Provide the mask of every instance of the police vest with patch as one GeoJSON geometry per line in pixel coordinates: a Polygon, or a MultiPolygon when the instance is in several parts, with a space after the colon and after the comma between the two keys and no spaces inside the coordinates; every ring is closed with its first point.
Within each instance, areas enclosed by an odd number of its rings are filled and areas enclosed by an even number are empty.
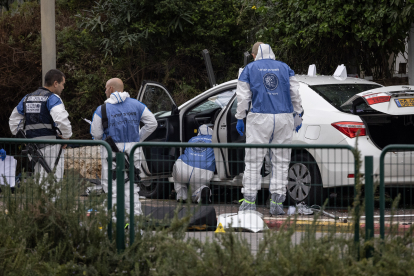
{"type": "MultiPolygon", "coordinates": [[[[187,147],[184,152],[184,154],[179,157],[184,163],[188,165],[196,168],[203,169],[215,172],[215,157],[213,148],[201,147],[187,147]]],[[[199,135],[190,139],[188,143],[199,143],[212,144],[212,135],[199,135]]]]}
{"type": "Polygon", "coordinates": [[[27,95],[24,102],[25,129],[27,138],[56,139],[56,130],[53,119],[47,107],[48,98],[54,94],[48,90],[44,88],[40,88],[32,93],[27,95]]]}
{"type": "Polygon", "coordinates": [[[268,58],[270,59],[261,59],[248,64],[240,75],[239,80],[244,82],[249,83],[252,94],[252,105],[251,112],[256,113],[272,114],[287,113],[293,113],[293,107],[290,94],[290,77],[295,75],[294,71],[289,66],[282,62],[268,58]]]}
{"type": "Polygon", "coordinates": [[[115,143],[139,142],[139,130],[142,113],[143,113],[146,106],[140,102],[135,99],[132,99],[128,97],[122,102],[115,104],[110,104],[106,103],[97,108],[97,113],[102,119],[102,124],[104,131],[104,137],[111,136],[115,143]]]}

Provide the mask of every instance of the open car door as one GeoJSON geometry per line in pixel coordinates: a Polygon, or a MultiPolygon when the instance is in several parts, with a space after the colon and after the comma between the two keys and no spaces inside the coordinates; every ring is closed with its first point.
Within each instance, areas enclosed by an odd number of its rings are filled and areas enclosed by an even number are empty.
{"type": "MultiPolygon", "coordinates": [[[[144,81],[141,86],[137,98],[139,101],[146,105],[149,110],[153,113],[157,121],[158,125],[156,129],[144,142],[179,142],[179,116],[177,107],[170,94],[166,88],[160,83],[149,81],[144,81]]],[[[167,175],[171,174],[173,165],[178,156],[177,150],[173,148],[161,147],[160,148],[152,147],[143,149],[147,165],[145,169],[144,165],[142,168],[146,175],[167,175]]]]}
{"type": "MultiPolygon", "coordinates": [[[[237,120],[235,116],[237,108],[237,102],[236,93],[234,95],[223,111],[218,115],[214,125],[215,126],[213,134],[213,143],[246,143],[246,135],[240,136],[236,129],[237,120]]],[[[244,172],[244,162],[245,152],[244,148],[231,149],[225,148],[214,148],[214,151],[216,160],[217,174],[221,180],[231,179],[244,172]]]]}

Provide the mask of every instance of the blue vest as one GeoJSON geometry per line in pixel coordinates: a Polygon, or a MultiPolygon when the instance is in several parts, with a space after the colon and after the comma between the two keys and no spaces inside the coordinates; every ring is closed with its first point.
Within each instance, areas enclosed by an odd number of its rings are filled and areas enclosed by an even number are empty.
{"type": "Polygon", "coordinates": [[[56,129],[51,115],[48,106],[48,101],[50,97],[55,94],[44,88],[39,88],[39,89],[25,97],[21,107],[23,107],[23,113],[25,117],[25,129],[27,138],[40,138],[40,139],[44,136],[52,136],[56,137],[56,129]]]}
{"type": "MultiPolygon", "coordinates": [[[[215,159],[214,152],[213,148],[201,147],[193,147],[191,148],[187,147],[184,153],[179,158],[186,164],[190,166],[215,172],[215,159]]],[[[212,143],[212,135],[199,135],[190,139],[188,143],[212,143]]]]}
{"type": "Polygon", "coordinates": [[[252,105],[251,112],[256,113],[274,114],[285,113],[293,113],[293,107],[290,95],[290,83],[289,78],[295,75],[293,70],[289,66],[282,62],[271,59],[261,59],[248,64],[244,69],[239,78],[239,81],[249,83],[252,94],[252,105]]]}
{"type": "MultiPolygon", "coordinates": [[[[137,100],[130,98],[126,98],[124,101],[116,104],[112,104],[106,103],[106,110],[108,121],[108,128],[104,129],[104,137],[111,136],[115,143],[120,143],[135,142],[139,142],[139,128],[142,114],[145,110],[146,106],[137,100]]],[[[95,112],[99,116],[102,118],[101,106],[99,106],[95,112]]]]}

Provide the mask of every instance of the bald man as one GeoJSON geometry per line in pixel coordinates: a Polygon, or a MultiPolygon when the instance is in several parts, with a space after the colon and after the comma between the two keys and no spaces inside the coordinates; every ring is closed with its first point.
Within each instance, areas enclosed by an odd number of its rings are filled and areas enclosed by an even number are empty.
{"type": "MultiPolygon", "coordinates": [[[[107,81],[105,95],[106,93],[107,99],[104,104],[98,107],[93,115],[90,132],[94,139],[103,141],[106,137],[111,136],[120,152],[124,152],[128,154],[135,143],[144,141],[157,127],[157,122],[154,116],[146,106],[137,100],[130,97],[129,92],[122,92],[124,89],[123,81],[118,78],[114,78],[107,81]],[[107,124],[103,123],[103,113],[106,108],[107,124]],[[140,122],[146,124],[140,129],[140,122]],[[105,105],[105,109],[101,108],[105,105]]],[[[101,159],[102,163],[101,180],[104,191],[108,193],[108,182],[107,178],[108,174],[107,151],[105,147],[101,147],[101,159]]],[[[142,213],[138,193],[140,188],[134,184],[134,214],[139,215],[142,213]]],[[[130,193],[129,182],[125,182],[125,209],[129,214],[130,206],[130,193]]],[[[141,148],[137,148],[134,154],[134,164],[136,168],[140,168],[141,152],[141,148]]],[[[112,203],[116,204],[116,185],[112,185],[112,203]]],[[[115,162],[112,167],[115,168],[115,162]]]]}

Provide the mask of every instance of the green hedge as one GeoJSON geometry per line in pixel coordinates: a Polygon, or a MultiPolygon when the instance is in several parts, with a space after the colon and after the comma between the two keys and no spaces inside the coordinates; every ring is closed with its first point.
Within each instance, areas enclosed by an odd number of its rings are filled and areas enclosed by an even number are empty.
{"type": "MultiPolygon", "coordinates": [[[[300,243],[291,242],[297,228],[294,222],[278,231],[270,230],[265,232],[257,251],[251,252],[248,234],[244,240],[239,233],[228,231],[224,234],[215,234],[205,242],[184,236],[190,218],[173,219],[169,228],[158,228],[142,218],[137,218],[136,236],[134,244],[128,246],[124,252],[117,253],[115,241],[109,241],[106,229],[108,218],[103,197],[84,200],[80,200],[79,195],[83,190],[85,183],[71,173],[67,173],[62,182],[56,182],[52,174],[40,183],[39,178],[28,178],[21,183],[21,187],[13,194],[3,186],[0,201],[0,275],[251,275],[414,275],[413,226],[402,236],[391,230],[384,243],[377,238],[366,243],[363,234],[359,243],[354,242],[351,224],[342,234],[337,232],[336,225],[323,229],[324,233],[320,238],[315,216],[314,224],[302,230],[300,243]],[[365,252],[369,247],[373,247],[373,258],[365,259],[365,252]],[[97,211],[88,216],[86,211],[91,208],[97,211]]],[[[199,236],[195,231],[193,237],[199,236]]]]}

